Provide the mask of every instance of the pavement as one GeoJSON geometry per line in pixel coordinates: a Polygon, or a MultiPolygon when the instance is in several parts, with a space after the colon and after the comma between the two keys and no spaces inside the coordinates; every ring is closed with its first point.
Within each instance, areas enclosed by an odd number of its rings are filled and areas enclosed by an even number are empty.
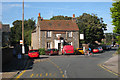
{"type": "Polygon", "coordinates": [[[103,68],[104,67],[111,72],[120,76],[120,72],[119,74],[120,68],[118,68],[118,64],[120,64],[120,55],[119,54],[115,54],[114,56],[102,64],[103,68]]]}
{"type": "Polygon", "coordinates": [[[15,56],[10,63],[3,65],[2,66],[2,78],[14,78],[20,71],[24,70],[25,67],[28,60],[28,59],[27,55],[24,55],[24,58],[20,59],[17,59],[15,56]]]}

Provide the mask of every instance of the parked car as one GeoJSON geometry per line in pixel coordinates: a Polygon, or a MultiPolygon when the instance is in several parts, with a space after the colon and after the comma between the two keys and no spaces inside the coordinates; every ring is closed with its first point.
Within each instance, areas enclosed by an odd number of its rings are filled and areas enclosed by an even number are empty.
{"type": "Polygon", "coordinates": [[[110,50],[111,48],[111,46],[110,45],[106,45],[106,50],[110,50]]]}
{"type": "Polygon", "coordinates": [[[84,54],[83,48],[78,48],[75,50],[75,54],[84,54]]]}
{"type": "Polygon", "coordinates": [[[59,50],[54,48],[50,49],[47,49],[45,52],[46,55],[58,55],[59,54],[59,50]]]}
{"type": "Polygon", "coordinates": [[[98,47],[99,52],[103,52],[103,50],[101,46],[98,47]]]}
{"type": "Polygon", "coordinates": [[[98,53],[99,51],[98,47],[96,48],[94,48],[92,52],[94,53],[98,53]]]}
{"type": "Polygon", "coordinates": [[[62,50],[62,54],[74,54],[74,47],[71,45],[65,45],[62,50]]]}
{"type": "Polygon", "coordinates": [[[39,55],[40,55],[38,50],[29,50],[28,53],[29,58],[39,57],[39,55]]]}

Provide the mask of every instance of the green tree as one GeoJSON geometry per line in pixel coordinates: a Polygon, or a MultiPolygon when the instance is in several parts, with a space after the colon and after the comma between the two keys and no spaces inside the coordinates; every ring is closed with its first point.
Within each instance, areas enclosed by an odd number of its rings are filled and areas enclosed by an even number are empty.
{"type": "MultiPolygon", "coordinates": [[[[14,44],[18,42],[22,39],[22,20],[17,20],[13,22],[13,27],[11,27],[11,39],[10,39],[12,44],[14,44]]],[[[24,23],[24,35],[25,41],[24,41],[26,45],[30,45],[31,41],[31,33],[34,28],[35,30],[35,20],[31,19],[27,19],[29,20],[25,20],[24,23]]]]}
{"type": "MultiPolygon", "coordinates": [[[[120,34],[120,1],[118,2],[116,2],[111,5],[114,7],[110,8],[111,14],[112,20],[113,18],[112,22],[115,27],[114,28],[113,32],[119,34],[120,34]]],[[[120,44],[120,40],[118,40],[119,45],[120,44]]],[[[117,38],[120,38],[120,36],[117,36],[117,38]]]]}
{"type": "Polygon", "coordinates": [[[101,39],[105,38],[104,37],[104,30],[106,30],[106,28],[107,24],[102,23],[104,22],[103,19],[104,18],[99,18],[94,14],[91,15],[86,13],[82,13],[84,14],[78,17],[77,18],[77,23],[79,28],[79,32],[82,33],[86,34],[85,35],[85,40],[82,42],[89,43],[94,43],[96,41],[101,42],[101,39]]]}

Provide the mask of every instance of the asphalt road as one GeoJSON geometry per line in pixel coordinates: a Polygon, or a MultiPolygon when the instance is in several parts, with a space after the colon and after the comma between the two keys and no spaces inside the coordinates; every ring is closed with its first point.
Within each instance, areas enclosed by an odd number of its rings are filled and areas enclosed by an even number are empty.
{"type": "Polygon", "coordinates": [[[103,63],[113,56],[112,54],[115,53],[115,50],[110,50],[112,51],[106,51],[103,53],[96,54],[91,56],[77,55],[70,55],[54,56],[44,56],[40,58],[34,59],[30,59],[29,58],[28,63],[26,67],[26,70],[22,71],[16,78],[18,79],[23,78],[117,78],[119,77],[105,70],[99,66],[98,65],[98,64],[102,64],[103,63]]]}

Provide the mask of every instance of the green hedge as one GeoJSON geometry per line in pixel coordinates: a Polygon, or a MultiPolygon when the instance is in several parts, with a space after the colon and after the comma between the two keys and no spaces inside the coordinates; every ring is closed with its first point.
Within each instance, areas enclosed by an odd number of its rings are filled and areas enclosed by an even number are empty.
{"type": "Polygon", "coordinates": [[[39,50],[38,48],[40,55],[45,55],[45,49],[44,48],[40,48],[39,50]]]}

